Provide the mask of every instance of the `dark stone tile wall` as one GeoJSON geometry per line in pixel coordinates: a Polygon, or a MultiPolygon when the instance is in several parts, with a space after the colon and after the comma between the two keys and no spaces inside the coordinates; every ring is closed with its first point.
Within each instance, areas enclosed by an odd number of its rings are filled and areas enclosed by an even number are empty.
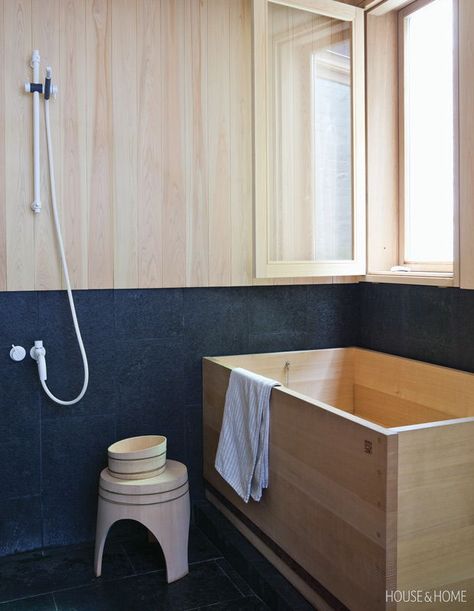
{"type": "Polygon", "coordinates": [[[360,297],[360,325],[358,341],[359,346],[467,371],[474,372],[474,291],[463,290],[456,288],[443,288],[422,286],[360,283],[359,287],[360,297]]]}
{"type": "Polygon", "coordinates": [[[358,285],[311,285],[267,287],[136,290],[75,291],[76,305],[91,370],[89,390],[79,405],[65,407],[54,404],[40,390],[35,363],[28,357],[20,364],[9,360],[9,349],[12,343],[23,345],[28,351],[35,339],[43,339],[47,351],[48,383],[53,392],[66,399],[76,395],[82,386],[82,365],[64,292],[0,293],[0,476],[0,555],[47,546],[74,543],[92,539],[94,535],[98,473],[106,464],[106,447],[117,439],[139,434],[160,433],[168,435],[168,456],[185,462],[190,469],[191,490],[195,499],[202,495],[201,400],[201,356],[345,346],[356,344],[359,322],[358,285]]]}

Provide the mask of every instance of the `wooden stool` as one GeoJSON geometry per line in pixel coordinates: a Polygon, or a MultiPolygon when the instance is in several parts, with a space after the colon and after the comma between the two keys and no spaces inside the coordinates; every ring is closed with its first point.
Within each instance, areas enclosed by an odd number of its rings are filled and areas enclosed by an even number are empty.
{"type": "Polygon", "coordinates": [[[103,550],[108,531],[115,522],[122,519],[131,519],[140,522],[151,532],[161,545],[166,562],[168,583],[178,580],[188,573],[188,541],[190,517],[190,506],[187,470],[185,465],[176,461],[168,460],[165,471],[156,477],[139,480],[122,480],[114,478],[106,468],[100,473],[99,498],[95,547],[95,573],[98,578],[101,574],[103,550]]]}

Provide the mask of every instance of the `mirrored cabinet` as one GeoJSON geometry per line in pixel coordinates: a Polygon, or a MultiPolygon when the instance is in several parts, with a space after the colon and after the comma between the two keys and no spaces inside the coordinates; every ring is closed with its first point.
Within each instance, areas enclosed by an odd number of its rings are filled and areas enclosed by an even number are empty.
{"type": "Polygon", "coordinates": [[[255,235],[256,278],[309,276],[365,274],[365,193],[363,11],[354,7],[324,0],[281,1],[253,0],[254,121],[255,235]]]}

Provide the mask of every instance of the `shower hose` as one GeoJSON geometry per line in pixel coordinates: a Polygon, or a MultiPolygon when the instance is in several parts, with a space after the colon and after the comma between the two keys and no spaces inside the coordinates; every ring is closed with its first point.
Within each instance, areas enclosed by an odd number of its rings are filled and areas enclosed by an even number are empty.
{"type": "Polygon", "coordinates": [[[50,181],[51,199],[54,222],[62,266],[72,319],[82,359],[84,372],[84,380],[82,388],[76,398],[68,401],[62,400],[53,395],[49,389],[44,379],[41,379],[41,383],[45,392],[51,400],[61,405],[72,405],[80,401],[84,395],[87,389],[89,380],[89,370],[87,357],[80,330],[74,303],[66,258],[57,205],[56,190],[54,167],[51,132],[49,109],[49,99],[44,99],[45,120],[47,147],[50,181]]]}

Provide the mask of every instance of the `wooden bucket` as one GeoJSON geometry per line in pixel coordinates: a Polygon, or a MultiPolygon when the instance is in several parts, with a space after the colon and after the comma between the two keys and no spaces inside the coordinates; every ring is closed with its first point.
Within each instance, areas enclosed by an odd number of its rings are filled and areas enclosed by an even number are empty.
{"type": "Polygon", "coordinates": [[[149,435],[129,438],[116,442],[108,448],[108,468],[111,475],[116,478],[125,480],[144,479],[155,477],[164,471],[166,467],[166,447],[167,441],[166,437],[159,435],[149,435]]]}

